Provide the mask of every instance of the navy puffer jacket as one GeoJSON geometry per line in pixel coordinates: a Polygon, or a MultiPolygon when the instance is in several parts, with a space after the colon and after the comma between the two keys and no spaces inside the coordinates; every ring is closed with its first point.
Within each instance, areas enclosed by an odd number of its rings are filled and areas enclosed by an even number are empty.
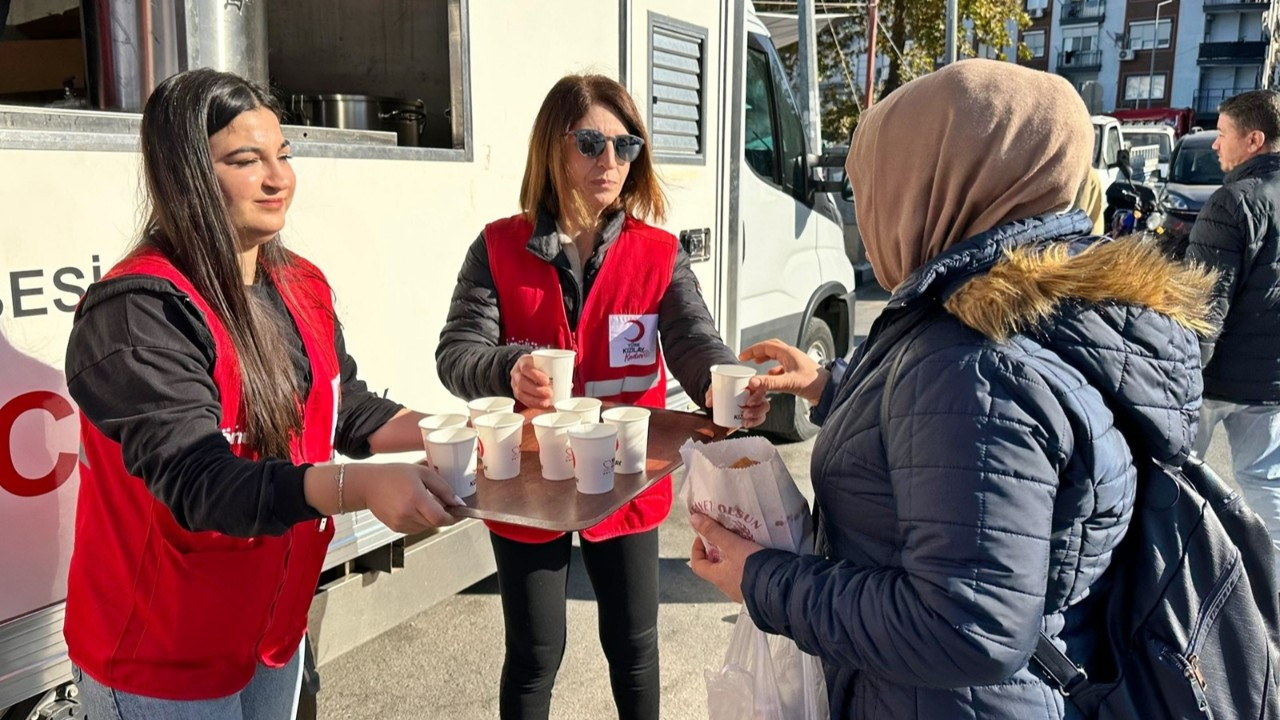
{"type": "Polygon", "coordinates": [[[1175,462],[1187,456],[1202,394],[1198,343],[1185,318],[1204,315],[1187,300],[1196,294],[1171,286],[1187,273],[1138,241],[1089,238],[1090,221],[1081,212],[1015,222],[959,244],[923,267],[898,288],[861,353],[874,356],[877,339],[894,338],[894,321],[917,322],[922,303],[936,305],[936,320],[906,346],[887,408],[888,426],[881,426],[881,398],[897,349],[875,368],[850,369],[813,451],[812,473],[826,558],[765,550],[749,558],[741,586],[750,616],[765,631],[787,635],[825,664],[833,718],[1028,719],[1069,717],[1072,710],[1028,663],[1042,629],[1087,667],[1111,553],[1126,532],[1135,494],[1134,452],[1175,462]]]}

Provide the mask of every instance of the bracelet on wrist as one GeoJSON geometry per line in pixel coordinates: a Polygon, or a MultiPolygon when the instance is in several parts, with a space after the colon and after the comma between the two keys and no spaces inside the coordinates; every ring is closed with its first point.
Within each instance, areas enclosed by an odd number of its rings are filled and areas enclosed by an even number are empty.
{"type": "Polygon", "coordinates": [[[344,484],[346,467],[346,463],[339,463],[336,477],[337,493],[337,514],[341,515],[345,513],[344,493],[344,484]]]}

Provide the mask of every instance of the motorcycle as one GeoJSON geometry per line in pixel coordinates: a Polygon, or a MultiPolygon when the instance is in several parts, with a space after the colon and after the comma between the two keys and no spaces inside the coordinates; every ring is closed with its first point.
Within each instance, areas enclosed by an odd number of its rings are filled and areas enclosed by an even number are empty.
{"type": "Polygon", "coordinates": [[[1135,183],[1127,152],[1120,149],[1117,160],[1120,176],[1105,191],[1106,206],[1104,216],[1109,235],[1116,238],[1136,234],[1159,243],[1167,253],[1176,259],[1180,259],[1185,253],[1190,228],[1169,215],[1163,190],[1144,183],[1135,183]]]}

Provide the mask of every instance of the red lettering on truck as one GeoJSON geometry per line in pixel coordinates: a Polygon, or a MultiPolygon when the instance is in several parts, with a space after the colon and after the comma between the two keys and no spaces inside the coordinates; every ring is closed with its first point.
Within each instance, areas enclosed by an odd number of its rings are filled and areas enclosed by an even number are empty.
{"type": "Polygon", "coordinates": [[[43,476],[35,478],[26,477],[19,472],[14,464],[11,448],[12,430],[19,417],[28,412],[42,410],[48,413],[56,420],[62,420],[74,414],[73,408],[67,400],[56,393],[48,391],[33,391],[18,396],[0,407],[0,450],[0,487],[12,494],[23,497],[31,497],[54,491],[69,478],[76,467],[79,456],[73,453],[59,453],[53,469],[43,476]]]}

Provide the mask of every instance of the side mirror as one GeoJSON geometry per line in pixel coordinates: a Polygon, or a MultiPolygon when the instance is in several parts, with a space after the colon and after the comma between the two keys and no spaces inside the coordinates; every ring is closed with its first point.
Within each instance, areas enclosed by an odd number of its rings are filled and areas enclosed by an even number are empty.
{"type": "Polygon", "coordinates": [[[1132,181],[1132,169],[1130,163],[1129,150],[1122,148],[1117,150],[1115,161],[1109,166],[1118,168],[1123,176],[1128,180],[1132,181]]]}
{"type": "Polygon", "coordinates": [[[816,168],[843,168],[845,158],[845,154],[831,154],[819,156],[808,153],[805,157],[806,172],[812,191],[828,193],[840,192],[843,198],[844,189],[848,181],[818,180],[815,173],[816,168]]]}
{"type": "Polygon", "coordinates": [[[852,202],[853,200],[853,190],[850,182],[847,177],[843,183],[840,193],[841,200],[852,202]]]}

